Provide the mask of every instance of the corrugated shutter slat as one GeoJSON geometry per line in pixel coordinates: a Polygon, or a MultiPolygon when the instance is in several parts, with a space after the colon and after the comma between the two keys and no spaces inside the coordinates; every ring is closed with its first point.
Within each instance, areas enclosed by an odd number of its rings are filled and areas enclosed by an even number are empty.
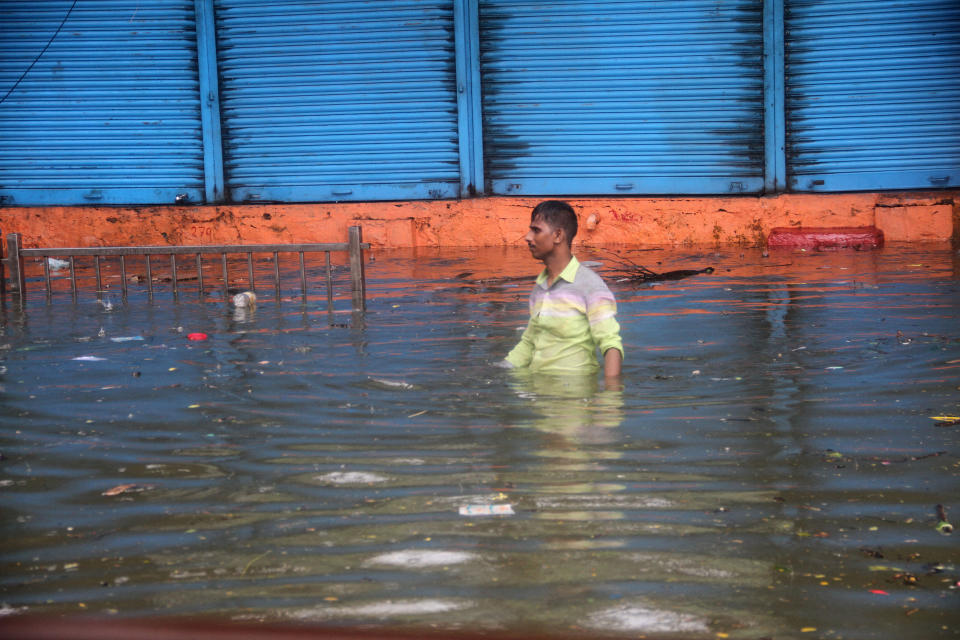
{"type": "Polygon", "coordinates": [[[377,0],[370,2],[253,2],[245,0],[216,0],[227,183],[233,200],[276,200],[285,201],[387,199],[455,197],[460,183],[452,2],[448,0],[377,0]]]}
{"type": "Polygon", "coordinates": [[[199,105],[196,50],[195,11],[193,0],[157,0],[147,3],[130,0],[83,0],[72,9],[70,0],[50,0],[44,3],[9,1],[0,4],[0,97],[7,96],[0,105],[0,196],[9,204],[74,204],[91,202],[121,204],[174,202],[179,195],[196,202],[203,199],[203,155],[199,105]]]}
{"type": "Polygon", "coordinates": [[[480,0],[480,18],[486,165],[489,188],[495,193],[556,194],[673,193],[757,192],[763,188],[763,132],[762,3],[757,1],[721,2],[690,0],[685,2],[616,0],[605,2],[560,1],[550,3],[480,0]]]}
{"type": "Polygon", "coordinates": [[[787,162],[790,186],[797,191],[830,191],[946,187],[960,185],[960,4],[952,0],[915,1],[863,0],[787,0],[786,24],[787,112],[787,162]]]}

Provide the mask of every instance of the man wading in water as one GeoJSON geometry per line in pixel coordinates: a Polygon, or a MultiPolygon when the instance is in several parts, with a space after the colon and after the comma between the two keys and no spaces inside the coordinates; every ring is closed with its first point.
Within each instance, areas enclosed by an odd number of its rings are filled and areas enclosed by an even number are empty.
{"type": "Polygon", "coordinates": [[[572,255],[572,242],[578,230],[576,214],[568,203],[558,201],[544,201],[532,210],[530,227],[525,239],[534,258],[543,261],[545,268],[538,277],[529,299],[530,319],[519,343],[504,359],[508,366],[549,374],[592,373],[598,369],[596,351],[598,347],[602,355],[605,378],[617,379],[621,372],[623,348],[616,316],[616,300],[601,278],[583,265],[572,255]]]}

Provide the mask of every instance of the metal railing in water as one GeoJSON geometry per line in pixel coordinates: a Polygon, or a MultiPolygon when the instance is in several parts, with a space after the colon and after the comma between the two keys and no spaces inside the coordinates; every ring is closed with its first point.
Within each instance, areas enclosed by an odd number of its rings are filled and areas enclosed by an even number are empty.
{"type": "Polygon", "coordinates": [[[8,291],[25,301],[26,285],[24,261],[29,258],[43,258],[45,289],[49,303],[53,293],[50,258],[66,258],[69,268],[69,277],[73,298],[77,297],[76,257],[92,256],[98,297],[104,293],[101,260],[113,256],[119,259],[121,293],[125,299],[128,292],[127,257],[140,256],[144,257],[145,275],[148,295],[152,300],[154,285],[152,257],[169,256],[172,290],[175,299],[179,296],[178,281],[178,256],[194,256],[199,293],[204,294],[203,256],[220,255],[224,297],[229,300],[230,272],[227,256],[231,254],[246,255],[247,271],[247,290],[255,291],[253,254],[272,254],[274,289],[278,302],[280,298],[280,254],[294,253],[298,255],[301,292],[304,301],[307,295],[307,283],[304,254],[325,252],[326,281],[328,310],[332,312],[333,298],[333,280],[330,253],[335,252],[348,252],[353,312],[364,311],[366,307],[365,275],[363,251],[370,248],[370,244],[362,242],[362,231],[360,226],[352,226],[346,243],[168,246],[135,246],[52,248],[23,248],[21,234],[14,233],[7,235],[7,256],[0,264],[0,286],[4,294],[8,291]]]}

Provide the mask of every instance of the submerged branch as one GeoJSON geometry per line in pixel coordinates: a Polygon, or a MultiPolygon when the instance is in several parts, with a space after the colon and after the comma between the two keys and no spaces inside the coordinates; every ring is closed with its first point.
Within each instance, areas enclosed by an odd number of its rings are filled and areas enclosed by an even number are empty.
{"type": "Polygon", "coordinates": [[[608,271],[618,278],[617,282],[645,282],[679,280],[696,275],[713,273],[714,268],[673,270],[659,273],[639,264],[624,256],[619,256],[608,250],[595,248],[594,251],[604,255],[608,261],[612,262],[616,266],[608,267],[608,271]]]}

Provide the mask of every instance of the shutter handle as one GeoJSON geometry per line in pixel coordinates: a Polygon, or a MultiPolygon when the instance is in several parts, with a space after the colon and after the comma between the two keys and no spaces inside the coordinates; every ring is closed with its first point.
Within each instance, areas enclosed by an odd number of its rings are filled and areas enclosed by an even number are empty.
{"type": "Polygon", "coordinates": [[[934,185],[947,185],[950,179],[950,176],[932,177],[932,176],[928,178],[930,183],[934,185]]]}

